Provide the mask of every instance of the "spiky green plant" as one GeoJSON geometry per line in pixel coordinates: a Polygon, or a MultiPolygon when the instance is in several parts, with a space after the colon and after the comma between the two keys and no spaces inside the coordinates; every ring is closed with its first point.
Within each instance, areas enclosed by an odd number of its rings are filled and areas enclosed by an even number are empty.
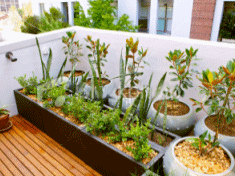
{"type": "Polygon", "coordinates": [[[49,80],[51,79],[50,74],[50,70],[52,59],[52,51],[50,47],[49,49],[49,55],[47,60],[47,64],[44,63],[42,57],[40,46],[38,40],[37,36],[36,38],[36,42],[38,49],[41,62],[43,76],[43,80],[49,80]]]}
{"type": "Polygon", "coordinates": [[[0,115],[5,115],[9,114],[9,111],[8,111],[4,109],[8,106],[4,106],[0,108],[0,115]]]}

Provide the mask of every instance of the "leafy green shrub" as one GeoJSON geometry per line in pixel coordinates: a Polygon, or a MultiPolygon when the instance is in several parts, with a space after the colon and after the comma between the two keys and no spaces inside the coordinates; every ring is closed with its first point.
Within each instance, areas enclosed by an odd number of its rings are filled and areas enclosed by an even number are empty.
{"type": "Polygon", "coordinates": [[[91,115],[89,117],[86,122],[86,130],[89,132],[97,134],[95,135],[101,135],[99,134],[105,135],[116,132],[115,125],[116,124],[117,124],[120,119],[120,111],[118,110],[112,111],[114,110],[105,110],[99,113],[94,113],[91,115]]]}
{"type": "Polygon", "coordinates": [[[219,34],[220,38],[222,38],[235,39],[235,16],[234,11],[230,11],[223,14],[222,22],[221,22],[219,34]]]}
{"type": "Polygon", "coordinates": [[[39,24],[40,26],[40,19],[39,17],[34,15],[35,16],[30,16],[26,17],[24,21],[24,25],[22,26],[21,27],[21,32],[27,33],[36,34],[40,33],[39,24]]]}
{"type": "Polygon", "coordinates": [[[26,78],[26,73],[25,75],[17,78],[15,78],[24,89],[24,94],[28,95],[29,94],[35,94],[36,96],[37,92],[37,89],[38,81],[37,77],[33,74],[33,76],[27,79],[26,78]]]}
{"type": "Polygon", "coordinates": [[[128,134],[128,137],[134,140],[134,148],[132,148],[129,146],[128,145],[127,150],[131,151],[133,153],[135,161],[140,161],[145,158],[148,158],[150,153],[153,151],[148,143],[148,136],[151,130],[147,128],[149,127],[150,122],[149,120],[146,124],[142,125],[141,126],[137,120],[136,126],[131,125],[131,127],[127,134],[128,134]]]}
{"type": "Polygon", "coordinates": [[[67,115],[71,115],[78,119],[81,122],[85,122],[88,117],[92,114],[94,113],[95,114],[100,112],[101,108],[101,107],[99,102],[93,102],[87,101],[80,95],[76,96],[75,94],[74,96],[70,97],[67,101],[62,107],[62,111],[67,115]]]}
{"type": "Polygon", "coordinates": [[[52,31],[57,29],[61,29],[67,27],[69,27],[68,23],[63,22],[63,18],[64,16],[60,11],[58,8],[52,7],[49,10],[49,12],[44,11],[44,14],[40,17],[40,21],[39,28],[41,32],[52,31]]]}
{"type": "Polygon", "coordinates": [[[117,20],[116,13],[116,7],[112,6],[113,0],[88,0],[90,7],[87,12],[88,14],[87,18],[82,7],[79,2],[76,2],[74,8],[74,25],[78,26],[82,26],[91,28],[106,29],[111,30],[126,31],[130,31],[134,32],[140,27],[136,26],[133,26],[131,21],[129,20],[129,16],[125,14],[120,17],[118,21],[117,20]],[[115,21],[116,21],[118,22],[116,24],[115,21]]]}

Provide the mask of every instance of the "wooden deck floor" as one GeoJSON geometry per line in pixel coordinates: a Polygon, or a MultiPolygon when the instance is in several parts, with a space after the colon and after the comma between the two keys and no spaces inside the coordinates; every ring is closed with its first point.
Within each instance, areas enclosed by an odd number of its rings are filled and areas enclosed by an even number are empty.
{"type": "Polygon", "coordinates": [[[18,176],[33,176],[33,175],[37,176],[46,175],[44,176],[59,175],[65,175],[67,176],[74,175],[78,176],[83,175],[96,176],[101,175],[88,166],[82,161],[70,152],[64,148],[44,133],[38,129],[29,122],[22,117],[18,115],[10,118],[13,123],[13,127],[8,131],[0,134],[0,176],[4,175],[7,176],[15,175],[18,176]]]}

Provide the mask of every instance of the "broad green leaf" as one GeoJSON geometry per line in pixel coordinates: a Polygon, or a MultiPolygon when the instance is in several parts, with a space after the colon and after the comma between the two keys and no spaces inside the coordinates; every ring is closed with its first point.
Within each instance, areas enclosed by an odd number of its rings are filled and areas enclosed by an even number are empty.
{"type": "Polygon", "coordinates": [[[213,80],[213,76],[212,72],[209,72],[207,76],[210,83],[212,83],[214,79],[213,80]]]}

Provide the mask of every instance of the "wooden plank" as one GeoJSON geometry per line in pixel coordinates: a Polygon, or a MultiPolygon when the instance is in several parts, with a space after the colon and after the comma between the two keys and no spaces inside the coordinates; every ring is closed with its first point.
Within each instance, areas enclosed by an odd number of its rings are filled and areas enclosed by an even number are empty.
{"type": "MultiPolygon", "coordinates": [[[[40,139],[43,138],[48,139],[46,140],[50,141],[51,145],[53,145],[57,147],[65,153],[75,161],[81,165],[94,175],[97,176],[101,176],[100,174],[93,169],[87,165],[81,160],[76,156],[70,152],[70,151],[63,147],[58,143],[50,137],[41,131],[39,133],[38,131],[35,135],[39,137],[40,135],[40,139]]],[[[16,119],[16,120],[21,122],[22,123],[27,124],[27,125],[29,128],[34,128],[32,129],[36,130],[36,127],[34,126],[32,127],[32,124],[21,116],[19,115],[17,116],[15,116],[14,119],[16,119]]]]}
{"type": "Polygon", "coordinates": [[[4,153],[0,150],[0,161],[4,162],[5,164],[11,172],[12,173],[15,175],[20,176],[24,176],[22,174],[12,162],[6,157],[4,153]]]}
{"type": "MultiPolygon", "coordinates": [[[[31,172],[25,167],[13,153],[1,142],[1,138],[0,140],[0,144],[2,152],[10,159],[8,160],[11,160],[21,172],[23,175],[32,176],[33,176],[31,172]]],[[[1,169],[0,169],[3,174],[4,175],[5,175],[2,171],[1,169]]]]}
{"type": "Polygon", "coordinates": [[[1,171],[3,175],[8,176],[13,176],[13,175],[4,164],[0,159],[0,171],[1,171]]]}
{"type": "Polygon", "coordinates": [[[1,140],[10,151],[25,165],[33,174],[39,176],[43,176],[41,172],[30,162],[25,158],[25,156],[20,153],[17,148],[14,148],[16,147],[12,145],[3,134],[0,134],[1,140]]]}
{"type": "Polygon", "coordinates": [[[52,173],[48,171],[46,167],[40,163],[37,157],[37,153],[29,148],[25,149],[22,144],[24,141],[12,130],[11,129],[8,133],[4,133],[4,136],[26,157],[36,168],[42,172],[42,174],[46,175],[47,176],[52,176],[52,173]],[[16,140],[17,138],[18,140],[18,141],[16,140]]]}
{"type": "MultiPolygon", "coordinates": [[[[48,147],[43,143],[39,140],[31,133],[14,119],[12,119],[12,122],[16,125],[12,129],[18,134],[30,145],[38,152],[42,155],[53,165],[62,173],[67,176],[72,175],[73,175],[69,170],[73,170],[73,169],[71,166],[68,171],[64,166],[60,164],[60,163],[55,159],[59,157],[52,155],[53,154],[52,150],[48,150],[48,147]]],[[[68,163],[64,162],[63,163],[64,165],[68,165],[68,163]]]]}
{"type": "MultiPolygon", "coordinates": [[[[90,166],[88,166],[83,163],[83,165],[79,164],[81,163],[81,161],[80,159],[78,163],[74,158],[75,158],[79,159],[68,151],[66,153],[65,150],[67,149],[65,149],[57,143],[58,144],[53,143],[53,141],[56,142],[52,139],[48,139],[42,135],[43,132],[40,131],[40,132],[35,133],[35,137],[36,136],[43,142],[58,154],[62,157],[74,167],[84,174],[85,175],[89,176],[90,175],[99,175],[97,174],[93,174],[90,170],[95,171],[92,169],[89,170],[85,168],[84,165],[88,167],[90,166]],[[68,155],[68,152],[71,154],[72,155],[68,155]],[[73,155],[73,157],[70,156],[73,155]]],[[[17,121],[21,123],[24,127],[28,129],[31,128],[31,124],[30,126],[23,118],[15,118],[17,121]]]]}

